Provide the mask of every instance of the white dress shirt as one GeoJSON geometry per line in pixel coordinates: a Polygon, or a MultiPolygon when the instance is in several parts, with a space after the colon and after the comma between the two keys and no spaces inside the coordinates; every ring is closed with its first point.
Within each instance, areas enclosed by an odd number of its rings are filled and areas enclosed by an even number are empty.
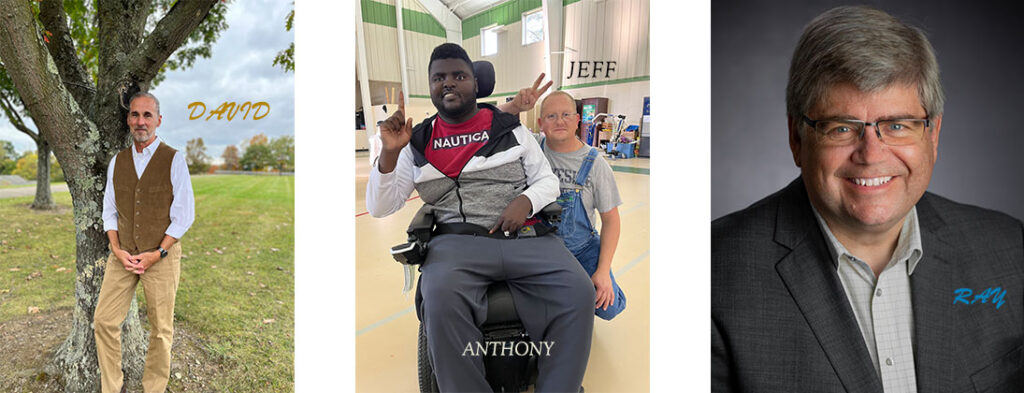
{"type": "MultiPolygon", "coordinates": [[[[179,240],[190,227],[194,221],[195,205],[192,187],[186,161],[182,152],[176,151],[171,163],[170,176],[172,187],[173,200],[169,213],[171,223],[164,233],[179,240]]],[[[108,169],[102,216],[104,232],[112,230],[118,230],[118,215],[113,183],[114,170],[117,154],[111,160],[108,169]]],[[[158,136],[150,145],[144,148],[141,153],[136,150],[135,145],[131,146],[132,157],[137,175],[141,178],[161,141],[158,136]]]]}
{"type": "Polygon", "coordinates": [[[812,206],[816,218],[828,241],[828,246],[839,277],[858,323],[874,367],[886,393],[917,392],[914,353],[914,332],[912,298],[910,278],[923,254],[921,235],[915,206],[905,217],[894,253],[883,271],[876,277],[869,265],[849,252],[834,235],[822,217],[812,206]]]}

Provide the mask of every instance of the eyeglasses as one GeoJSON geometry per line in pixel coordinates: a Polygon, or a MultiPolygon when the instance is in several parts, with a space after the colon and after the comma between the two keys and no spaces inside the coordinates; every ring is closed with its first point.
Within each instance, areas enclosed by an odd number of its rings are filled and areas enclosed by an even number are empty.
{"type": "Polygon", "coordinates": [[[573,121],[573,117],[577,115],[574,113],[563,112],[563,113],[559,115],[554,113],[543,116],[543,120],[544,119],[550,122],[553,122],[560,119],[567,121],[573,121]]]}
{"type": "Polygon", "coordinates": [[[920,140],[925,130],[931,127],[930,119],[903,119],[881,120],[871,123],[858,120],[840,120],[836,119],[818,120],[811,120],[805,114],[801,119],[823,136],[823,140],[826,144],[834,146],[843,146],[851,144],[863,137],[867,126],[876,126],[876,134],[883,143],[893,146],[910,145],[920,140]]]}

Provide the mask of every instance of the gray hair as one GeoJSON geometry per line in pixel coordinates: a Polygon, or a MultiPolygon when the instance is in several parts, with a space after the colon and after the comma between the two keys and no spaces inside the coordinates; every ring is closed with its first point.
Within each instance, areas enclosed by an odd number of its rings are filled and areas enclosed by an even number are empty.
{"type": "Polygon", "coordinates": [[[944,99],[934,50],[922,31],[878,10],[860,6],[853,7],[845,6],[831,9],[820,15],[807,25],[793,54],[786,93],[787,113],[795,122],[823,100],[828,89],[838,83],[851,83],[864,92],[876,92],[896,84],[916,85],[921,103],[930,118],[942,114],[944,99]]]}
{"type": "Polygon", "coordinates": [[[142,97],[149,97],[154,101],[156,109],[156,115],[160,115],[160,103],[156,96],[152,94],[147,92],[139,91],[131,96],[128,103],[129,107],[133,101],[137,98],[142,97]]]}

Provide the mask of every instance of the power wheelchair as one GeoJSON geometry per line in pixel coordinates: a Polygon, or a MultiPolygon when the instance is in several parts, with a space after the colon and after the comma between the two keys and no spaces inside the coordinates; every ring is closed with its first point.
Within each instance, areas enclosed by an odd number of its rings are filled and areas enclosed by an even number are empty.
{"type": "MultiPolygon", "coordinates": [[[[530,338],[520,320],[508,286],[504,281],[497,281],[489,287],[486,295],[488,304],[486,320],[480,328],[485,341],[513,342],[529,342],[530,338]]],[[[536,382],[538,372],[536,355],[525,356],[502,356],[491,353],[483,356],[486,378],[494,392],[521,392],[536,382]]],[[[391,248],[391,252],[395,260],[405,265],[420,265],[425,261],[429,241],[435,225],[431,204],[425,204],[417,213],[408,228],[408,242],[391,248]]],[[[429,355],[426,331],[422,319],[419,328],[417,360],[420,392],[439,392],[429,355]]],[[[552,232],[560,220],[561,208],[557,203],[550,203],[538,214],[545,223],[537,225],[549,225],[552,232]]],[[[422,295],[417,281],[415,300],[417,316],[421,317],[422,295]]]]}
{"type": "MultiPolygon", "coordinates": [[[[508,286],[504,281],[498,281],[489,287],[487,293],[488,308],[486,320],[481,329],[485,341],[495,341],[512,342],[524,341],[529,342],[530,338],[520,320],[508,286]]],[[[536,355],[525,357],[488,354],[483,357],[486,378],[494,392],[522,392],[536,382],[538,372],[536,355]]],[[[405,265],[421,265],[426,258],[427,246],[435,225],[432,206],[425,204],[417,213],[408,228],[408,242],[391,248],[391,252],[396,261],[405,265]]],[[[419,387],[421,392],[440,392],[429,356],[427,337],[424,324],[420,322],[417,355],[419,387]]],[[[478,98],[488,97],[493,91],[494,85],[494,69],[492,63],[485,61],[476,61],[473,66],[478,83],[478,98]]],[[[550,203],[538,214],[546,224],[553,227],[560,221],[561,207],[556,203],[550,203]]],[[[415,298],[417,316],[421,317],[422,297],[418,280],[415,298]]]]}

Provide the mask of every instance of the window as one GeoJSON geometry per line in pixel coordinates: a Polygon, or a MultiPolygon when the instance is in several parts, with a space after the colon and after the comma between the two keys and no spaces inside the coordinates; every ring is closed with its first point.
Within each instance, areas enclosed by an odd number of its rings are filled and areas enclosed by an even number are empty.
{"type": "Polygon", "coordinates": [[[481,29],[481,56],[489,56],[497,54],[498,50],[498,33],[502,26],[494,26],[481,29]]]}
{"type": "Polygon", "coordinates": [[[538,42],[539,42],[543,39],[544,25],[542,10],[540,9],[529,13],[524,13],[522,17],[523,36],[522,42],[523,46],[538,42]]]}

